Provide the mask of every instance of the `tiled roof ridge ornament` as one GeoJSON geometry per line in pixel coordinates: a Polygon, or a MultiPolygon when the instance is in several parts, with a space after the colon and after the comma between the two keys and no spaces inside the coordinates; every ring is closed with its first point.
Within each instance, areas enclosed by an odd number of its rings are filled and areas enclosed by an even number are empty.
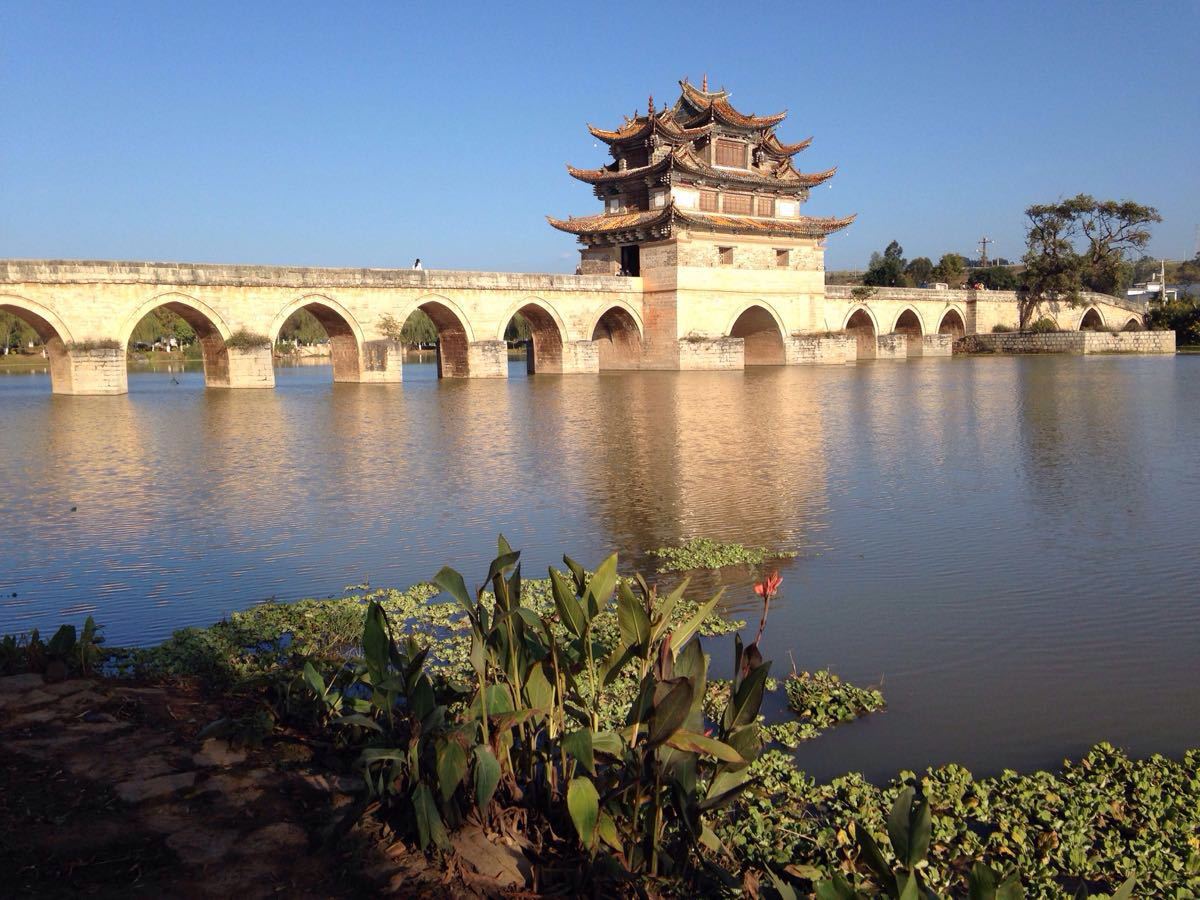
{"type": "Polygon", "coordinates": [[[655,114],[654,96],[651,92],[648,97],[647,116],[649,118],[653,118],[655,114]]]}
{"type": "Polygon", "coordinates": [[[707,92],[708,90],[708,84],[706,71],[703,75],[702,86],[702,91],[707,92]]]}

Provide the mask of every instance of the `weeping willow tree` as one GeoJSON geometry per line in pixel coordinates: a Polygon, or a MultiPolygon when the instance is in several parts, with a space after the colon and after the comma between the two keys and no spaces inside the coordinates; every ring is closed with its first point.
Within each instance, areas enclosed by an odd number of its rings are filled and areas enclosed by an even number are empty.
{"type": "Polygon", "coordinates": [[[192,326],[179,316],[166,307],[160,307],[145,315],[134,328],[129,341],[131,346],[138,343],[153,344],[158,341],[174,338],[180,346],[186,347],[194,343],[197,336],[192,326]]]}
{"type": "Polygon", "coordinates": [[[519,313],[516,313],[509,322],[505,329],[504,340],[510,343],[529,341],[532,333],[528,320],[519,313]]]}
{"type": "Polygon", "coordinates": [[[35,347],[41,345],[41,340],[34,329],[26,322],[12,314],[0,311],[0,354],[6,348],[11,352],[18,352],[32,343],[35,347]]]}
{"type": "Polygon", "coordinates": [[[325,329],[311,312],[305,309],[298,309],[285,322],[281,328],[278,339],[282,341],[295,342],[301,345],[310,345],[320,343],[328,339],[328,335],[325,329]]]}

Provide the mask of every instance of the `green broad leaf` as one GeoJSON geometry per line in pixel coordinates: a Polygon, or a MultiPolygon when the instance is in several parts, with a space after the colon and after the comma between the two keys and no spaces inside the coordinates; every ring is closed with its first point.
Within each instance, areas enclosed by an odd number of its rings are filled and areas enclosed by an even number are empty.
{"type": "Polygon", "coordinates": [[[968,900],[995,900],[996,892],[996,880],[995,875],[991,868],[982,862],[976,862],[969,873],[968,880],[968,900]]]}
{"type": "Polygon", "coordinates": [[[497,556],[503,556],[511,554],[514,552],[511,546],[503,534],[499,532],[497,540],[497,556]]]}
{"type": "Polygon", "coordinates": [[[585,589],[587,579],[585,570],[583,566],[568,556],[564,555],[563,561],[572,577],[577,593],[582,595],[585,589]]]}
{"type": "Polygon", "coordinates": [[[649,729],[647,737],[650,746],[655,746],[664,742],[679,729],[691,710],[693,694],[692,683],[686,679],[681,678],[673,681],[661,699],[655,702],[648,721],[649,729]]]}
{"type": "Polygon", "coordinates": [[[686,752],[701,753],[729,763],[740,764],[747,762],[731,747],[720,741],[695,732],[679,729],[666,738],[664,743],[673,748],[686,752]]]}
{"type": "Polygon", "coordinates": [[[860,822],[856,829],[858,842],[862,857],[886,891],[891,897],[897,897],[899,893],[899,887],[891,867],[886,860],[874,839],[864,826],[860,822]]]}
{"type": "Polygon", "coordinates": [[[672,626],[672,616],[676,607],[683,596],[690,582],[690,576],[684,578],[673,590],[659,601],[654,611],[656,621],[653,627],[652,636],[652,642],[657,642],[664,631],[672,626]]]}
{"type": "Polygon", "coordinates": [[[304,679],[317,696],[323,698],[326,693],[326,684],[323,678],[310,661],[306,661],[303,670],[303,675],[304,679]]]}
{"type": "Polygon", "coordinates": [[[443,801],[448,801],[464,778],[467,771],[467,757],[462,745],[455,741],[451,740],[439,743],[436,752],[436,768],[440,790],[443,801]]]}
{"type": "Polygon", "coordinates": [[[568,811],[583,846],[590,848],[594,842],[594,836],[599,813],[599,797],[593,782],[588,777],[580,776],[572,779],[568,787],[567,796],[568,811]]]}
{"type": "Polygon", "coordinates": [[[740,682],[725,712],[723,725],[726,731],[750,724],[756,721],[761,705],[767,678],[769,673],[770,663],[766,663],[755,668],[740,682]]]}
{"type": "Polygon", "coordinates": [[[486,671],[486,665],[487,651],[481,636],[473,628],[471,636],[471,645],[469,655],[469,660],[474,671],[481,678],[485,677],[486,671]]]}
{"type": "Polygon", "coordinates": [[[448,594],[470,615],[474,614],[474,605],[468,592],[462,575],[450,567],[444,567],[433,577],[433,584],[443,592],[448,594]]]}
{"type": "Polygon", "coordinates": [[[570,633],[577,637],[582,637],[586,629],[586,620],[584,611],[564,577],[551,567],[550,572],[553,599],[561,621],[570,633]]]}
{"type": "Polygon", "coordinates": [[[1014,871],[1005,878],[997,887],[995,895],[995,900],[1024,900],[1025,896],[1025,892],[1021,882],[1019,871],[1014,871]]]}
{"type": "Polygon", "coordinates": [[[601,731],[592,734],[592,743],[593,753],[598,752],[609,756],[618,757],[624,754],[625,743],[617,733],[610,731],[601,731]]]}
{"type": "Polygon", "coordinates": [[[364,621],[362,643],[364,660],[373,673],[381,675],[387,670],[389,660],[391,643],[388,632],[386,613],[377,601],[370,602],[364,621]]]}
{"type": "Polygon", "coordinates": [[[496,790],[501,774],[500,764],[491,749],[484,745],[478,745],[474,748],[475,766],[475,797],[477,806],[481,810],[485,809],[490,802],[496,790]]]}
{"type": "Polygon", "coordinates": [[[648,646],[650,639],[650,622],[645,610],[629,590],[618,590],[617,611],[618,622],[623,644],[629,647],[643,647],[648,646]]]}
{"type": "Polygon", "coordinates": [[[724,594],[724,588],[712,598],[701,605],[694,616],[682,625],[672,631],[672,646],[677,655],[681,649],[699,629],[704,620],[710,615],[724,594]]]}
{"type": "Polygon", "coordinates": [[[834,875],[832,879],[822,881],[817,884],[814,896],[819,900],[864,900],[864,896],[855,890],[842,875],[839,873],[834,875]]]}
{"type": "Polygon", "coordinates": [[[767,867],[767,872],[771,880],[773,888],[779,896],[780,900],[798,900],[798,896],[794,888],[780,877],[773,869],[767,867]]]}
{"type": "Polygon", "coordinates": [[[706,795],[706,799],[713,799],[734,790],[749,780],[750,774],[744,766],[737,768],[728,768],[718,771],[710,783],[706,795]]]}
{"type": "Polygon", "coordinates": [[[607,605],[612,595],[617,579],[617,554],[613,553],[597,567],[588,584],[584,598],[584,604],[589,621],[597,616],[607,605]]]}
{"type": "Polygon", "coordinates": [[[435,709],[436,703],[432,684],[427,676],[422,675],[415,684],[409,698],[409,707],[414,716],[420,720],[424,720],[435,709]]]}
{"type": "Polygon", "coordinates": [[[928,803],[922,798],[916,798],[914,788],[907,787],[901,793],[893,806],[888,818],[887,828],[894,852],[898,860],[908,869],[912,869],[925,858],[929,847],[931,832],[931,817],[928,803]]]}
{"type": "Polygon", "coordinates": [[[552,706],[555,692],[553,686],[548,679],[542,663],[535,663],[526,675],[524,687],[526,695],[531,706],[539,711],[548,711],[552,706]]]}
{"type": "Polygon", "coordinates": [[[578,761],[588,773],[594,776],[596,774],[593,749],[593,733],[588,729],[581,729],[563,736],[561,743],[564,750],[578,761]]]}
{"type": "Polygon", "coordinates": [[[713,830],[706,824],[702,822],[699,838],[699,842],[710,851],[724,855],[729,855],[727,848],[713,830]]]}
{"type": "Polygon", "coordinates": [[[520,556],[520,552],[510,552],[498,556],[491,562],[486,580],[489,584],[498,576],[502,576],[509,568],[516,564],[520,556]]]}
{"type": "Polygon", "coordinates": [[[603,686],[608,686],[619,677],[623,669],[629,660],[635,656],[635,647],[618,644],[612,651],[601,663],[603,673],[603,686]]]}
{"type": "Polygon", "coordinates": [[[422,850],[428,848],[431,843],[441,848],[447,848],[449,843],[443,822],[430,788],[423,782],[416,785],[411,796],[418,832],[418,843],[422,850]]]}
{"type": "Polygon", "coordinates": [[[604,811],[600,811],[597,822],[597,833],[601,841],[618,853],[622,852],[623,850],[614,821],[610,815],[604,811]]]}
{"type": "Polygon", "coordinates": [[[902,874],[898,876],[899,900],[921,900],[919,880],[915,874],[902,874]]]}
{"type": "Polygon", "coordinates": [[[720,775],[713,783],[706,798],[698,804],[698,808],[701,813],[722,808],[732,802],[739,795],[757,783],[759,779],[752,779],[748,777],[748,773],[736,773],[746,775],[743,780],[734,784],[726,789],[714,794],[712,788],[720,779],[720,775]]]}
{"type": "Polygon", "coordinates": [[[1130,900],[1133,896],[1133,891],[1136,884],[1136,876],[1132,875],[1111,895],[1111,900],[1130,900]]]}
{"type": "Polygon", "coordinates": [[[375,762],[391,760],[392,761],[404,761],[408,759],[408,751],[396,748],[367,748],[363,750],[360,756],[360,763],[367,765],[375,762]]]}

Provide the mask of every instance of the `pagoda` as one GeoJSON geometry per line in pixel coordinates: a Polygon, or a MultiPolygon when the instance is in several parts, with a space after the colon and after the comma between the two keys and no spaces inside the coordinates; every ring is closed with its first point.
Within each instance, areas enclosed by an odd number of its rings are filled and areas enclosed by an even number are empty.
{"type": "Polygon", "coordinates": [[[588,125],[592,136],[607,144],[613,161],[599,169],[567,168],[571,176],[593,186],[594,193],[604,206],[602,213],[561,220],[547,217],[553,227],[577,236],[582,245],[580,273],[646,275],[648,269],[685,267],[823,271],[823,238],[849,225],[855,217],[836,218],[803,216],[800,211],[812,188],[831,179],[836,168],[806,174],[795,167],[794,158],[811,144],[811,138],[788,145],[774,133],[787,112],[763,116],[741,113],[731,106],[727,90],[709,91],[706,77],[699,88],[685,80],[680,81],[681,94],[674,106],[657,109],[651,96],[645,115],[635,114],[613,131],[588,125]]]}

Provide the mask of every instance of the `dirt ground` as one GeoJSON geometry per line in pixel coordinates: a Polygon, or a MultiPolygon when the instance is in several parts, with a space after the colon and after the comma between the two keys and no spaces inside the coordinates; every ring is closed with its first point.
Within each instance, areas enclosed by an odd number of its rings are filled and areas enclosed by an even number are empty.
{"type": "Polygon", "coordinates": [[[283,894],[292,897],[522,895],[527,881],[510,850],[477,832],[465,832],[450,860],[432,864],[374,824],[358,825],[338,841],[329,840],[329,830],[360,797],[358,780],[323,768],[301,736],[273,734],[262,747],[244,747],[198,733],[228,711],[191,685],[133,685],[111,680],[77,679],[47,684],[39,674],[0,677],[0,872],[5,873],[0,895],[49,897],[84,896],[261,897],[283,894]]]}

